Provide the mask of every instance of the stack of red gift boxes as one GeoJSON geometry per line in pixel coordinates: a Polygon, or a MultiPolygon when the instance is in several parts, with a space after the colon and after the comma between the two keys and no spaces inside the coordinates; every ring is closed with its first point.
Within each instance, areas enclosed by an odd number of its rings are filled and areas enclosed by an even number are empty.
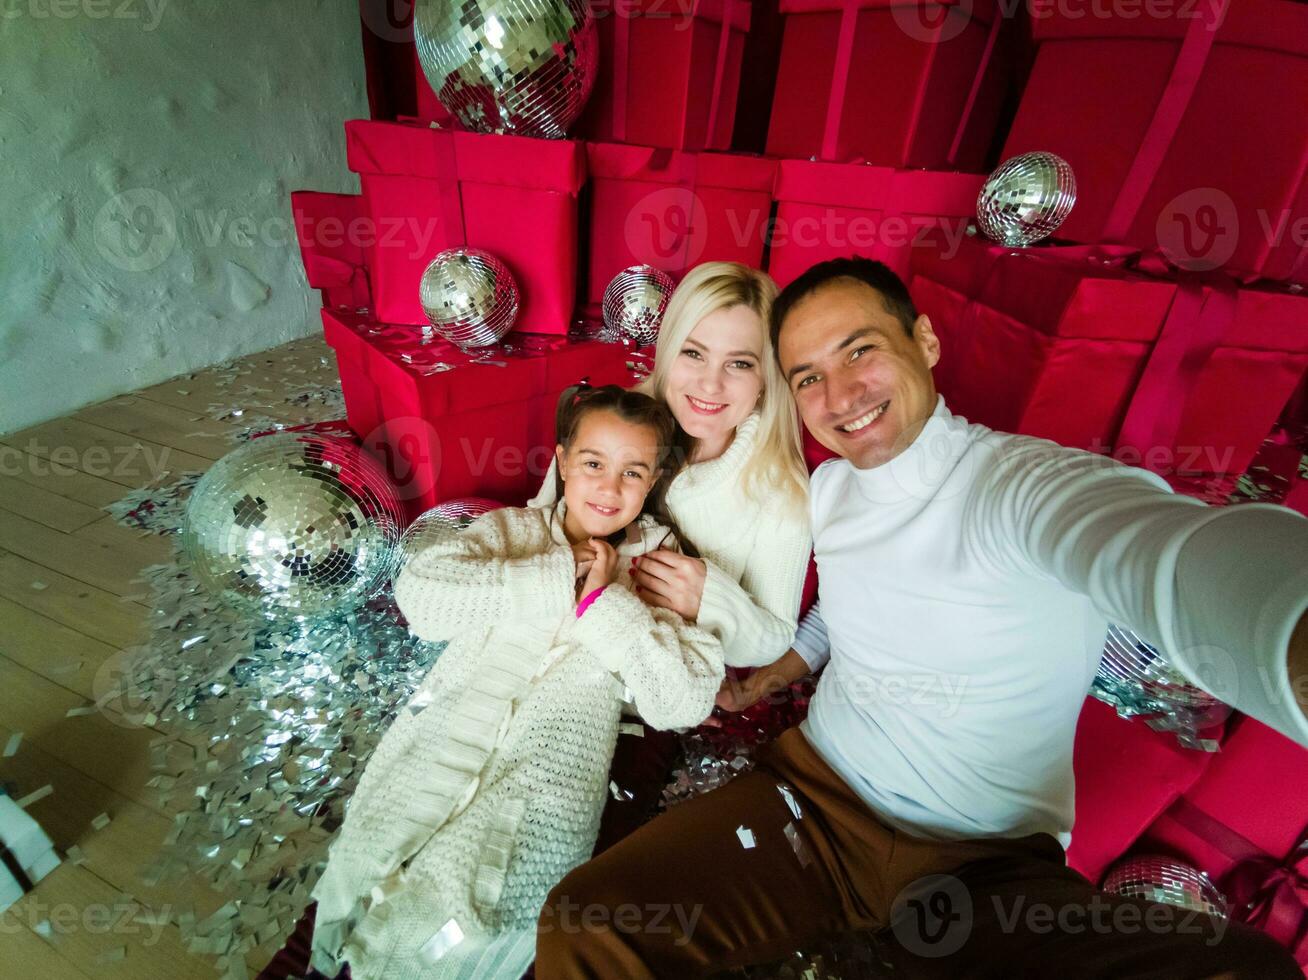
{"type": "MultiPolygon", "coordinates": [[[[410,25],[393,22],[385,0],[360,0],[373,119],[346,123],[349,168],[360,176],[361,196],[296,193],[293,204],[310,285],[323,291],[326,337],[338,354],[350,425],[390,466],[414,515],[451,496],[484,495],[519,504],[537,489],[552,441],[552,405],[560,389],[578,380],[630,384],[652,354],[595,340],[592,328],[606,284],[623,267],[646,262],[679,277],[700,261],[732,259],[767,269],[782,286],[818,260],[855,253],[881,259],[902,275],[943,341],[937,383],[952,409],[974,421],[1112,455],[1165,474],[1180,490],[1223,501],[1278,421],[1303,434],[1308,411],[1308,202],[1308,130],[1297,122],[1308,99],[1308,5],[1290,0],[1220,0],[1167,4],[1023,0],[594,0],[602,55],[595,88],[568,141],[462,132],[435,98],[416,57],[410,25]],[[489,250],[508,263],[523,293],[518,327],[499,346],[465,353],[431,336],[417,299],[421,272],[440,249],[465,244],[489,250]],[[1054,240],[1021,250],[990,243],[969,228],[984,175],[1001,161],[1034,149],[1062,155],[1077,175],[1077,204],[1054,240]]],[[[1232,726],[1244,783],[1224,764],[1088,701],[1077,749],[1079,819],[1069,860],[1094,878],[1138,839],[1198,863],[1226,882],[1234,865],[1284,866],[1304,809],[1247,823],[1238,813],[1267,752],[1278,758],[1266,778],[1308,784],[1305,754],[1247,718],[1232,726]],[[1196,808],[1246,843],[1201,847],[1184,838],[1196,808]]],[[[826,454],[810,441],[810,464],[826,454]]]]}

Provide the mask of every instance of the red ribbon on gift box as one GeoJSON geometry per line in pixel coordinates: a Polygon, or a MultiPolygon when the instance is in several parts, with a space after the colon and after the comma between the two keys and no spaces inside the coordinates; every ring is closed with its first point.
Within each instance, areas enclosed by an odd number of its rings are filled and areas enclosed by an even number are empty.
{"type": "Polygon", "coordinates": [[[1288,948],[1301,964],[1308,964],[1308,827],[1301,833],[1296,845],[1284,859],[1277,859],[1233,829],[1182,797],[1174,803],[1168,815],[1196,836],[1210,843],[1237,863],[1220,878],[1219,887],[1230,903],[1233,917],[1263,930],[1288,948]]]}

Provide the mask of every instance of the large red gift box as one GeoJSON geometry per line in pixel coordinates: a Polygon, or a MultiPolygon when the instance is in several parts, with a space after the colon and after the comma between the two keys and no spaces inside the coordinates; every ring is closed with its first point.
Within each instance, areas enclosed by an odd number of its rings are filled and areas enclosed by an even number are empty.
{"type": "Polygon", "coordinates": [[[859,159],[885,166],[982,168],[999,117],[1004,85],[1003,59],[996,56],[1003,19],[992,0],[780,0],[785,25],[766,149],[770,155],[844,162],[859,159]]]}
{"type": "Polygon", "coordinates": [[[346,123],[347,158],[350,169],[359,173],[366,211],[374,232],[368,251],[375,317],[382,322],[419,325],[427,322],[418,298],[422,274],[439,251],[462,244],[487,250],[504,261],[516,279],[522,301],[516,328],[531,333],[566,333],[572,320],[576,282],[577,196],[586,178],[585,150],[576,142],[442,130],[423,125],[355,120],[346,123]]]}
{"type": "Polygon", "coordinates": [[[812,265],[828,259],[858,254],[883,261],[904,278],[908,277],[911,252],[939,240],[956,242],[964,238],[984,176],[926,171],[898,171],[884,167],[788,160],[779,163],[774,193],[777,204],[767,271],[783,287],[812,265]]]}
{"type": "Polygon", "coordinates": [[[1049,0],[1036,0],[1031,16],[1038,54],[1004,150],[1005,157],[1036,150],[1053,151],[1068,160],[1078,180],[1077,203],[1058,235],[1079,242],[1126,241],[1148,250],[1161,248],[1175,263],[1194,268],[1225,268],[1243,275],[1308,282],[1308,127],[1302,125],[1302,107],[1308,104],[1308,5],[1287,0],[1241,0],[1169,5],[1152,16],[1086,17],[1049,0]]]}
{"type": "Polygon", "coordinates": [[[1075,447],[1105,452],[1223,496],[1248,465],[1308,367],[1308,298],[1264,289],[1238,288],[1225,279],[1150,277],[1127,268],[1115,257],[1077,248],[1013,250],[968,237],[954,255],[931,249],[914,250],[911,291],[919,311],[930,316],[942,348],[936,383],[955,412],[996,429],[1042,436],[1075,447]]]}
{"type": "Polygon", "coordinates": [[[693,150],[729,148],[735,116],[745,35],[750,26],[750,6],[747,0],[597,0],[591,4],[597,21],[601,53],[598,77],[575,132],[586,139],[693,150]]]}
{"type": "Polygon", "coordinates": [[[322,310],[325,338],[336,353],[349,426],[387,468],[411,519],[441,501],[456,497],[483,496],[520,506],[538,490],[554,447],[555,406],[563,389],[586,378],[592,385],[617,384],[630,388],[638,374],[627,366],[634,354],[621,345],[557,335],[511,334],[500,344],[468,353],[411,325],[384,324],[356,311],[322,310]]]}
{"type": "Polygon", "coordinates": [[[752,156],[706,152],[700,153],[615,144],[587,143],[590,176],[589,265],[585,297],[589,304],[599,303],[610,280],[625,267],[645,263],[679,278],[695,264],[714,260],[742,262],[753,267],[761,267],[770,211],[776,161],[752,156]]]}

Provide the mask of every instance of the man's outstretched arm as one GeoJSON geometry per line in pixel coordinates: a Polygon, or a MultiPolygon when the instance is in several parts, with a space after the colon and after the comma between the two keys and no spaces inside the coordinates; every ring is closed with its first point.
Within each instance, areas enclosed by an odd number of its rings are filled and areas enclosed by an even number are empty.
{"type": "Polygon", "coordinates": [[[1054,578],[1089,597],[1108,619],[1139,632],[1191,681],[1304,745],[1308,745],[1308,706],[1303,702],[1308,681],[1308,626],[1308,520],[1285,508],[1260,503],[1218,508],[1173,493],[1161,477],[1101,457],[1037,440],[1025,440],[993,466],[979,526],[986,546],[1009,561],[1054,578]]]}

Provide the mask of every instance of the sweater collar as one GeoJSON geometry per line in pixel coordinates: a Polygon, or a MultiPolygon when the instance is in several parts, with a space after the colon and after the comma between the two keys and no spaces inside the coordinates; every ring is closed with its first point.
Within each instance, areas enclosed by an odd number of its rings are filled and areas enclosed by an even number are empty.
{"type": "Polygon", "coordinates": [[[721,455],[711,460],[690,464],[683,469],[674,477],[670,489],[678,495],[716,486],[726,479],[736,479],[755,449],[760,423],[760,414],[755,410],[738,425],[732,441],[721,455]]]}
{"type": "Polygon", "coordinates": [[[846,460],[841,461],[852,473],[862,494],[872,502],[890,504],[912,499],[924,501],[933,495],[953,470],[959,457],[966,449],[967,420],[950,413],[942,396],[938,395],[935,407],[919,434],[907,448],[887,463],[868,469],[858,469],[846,460]]]}

